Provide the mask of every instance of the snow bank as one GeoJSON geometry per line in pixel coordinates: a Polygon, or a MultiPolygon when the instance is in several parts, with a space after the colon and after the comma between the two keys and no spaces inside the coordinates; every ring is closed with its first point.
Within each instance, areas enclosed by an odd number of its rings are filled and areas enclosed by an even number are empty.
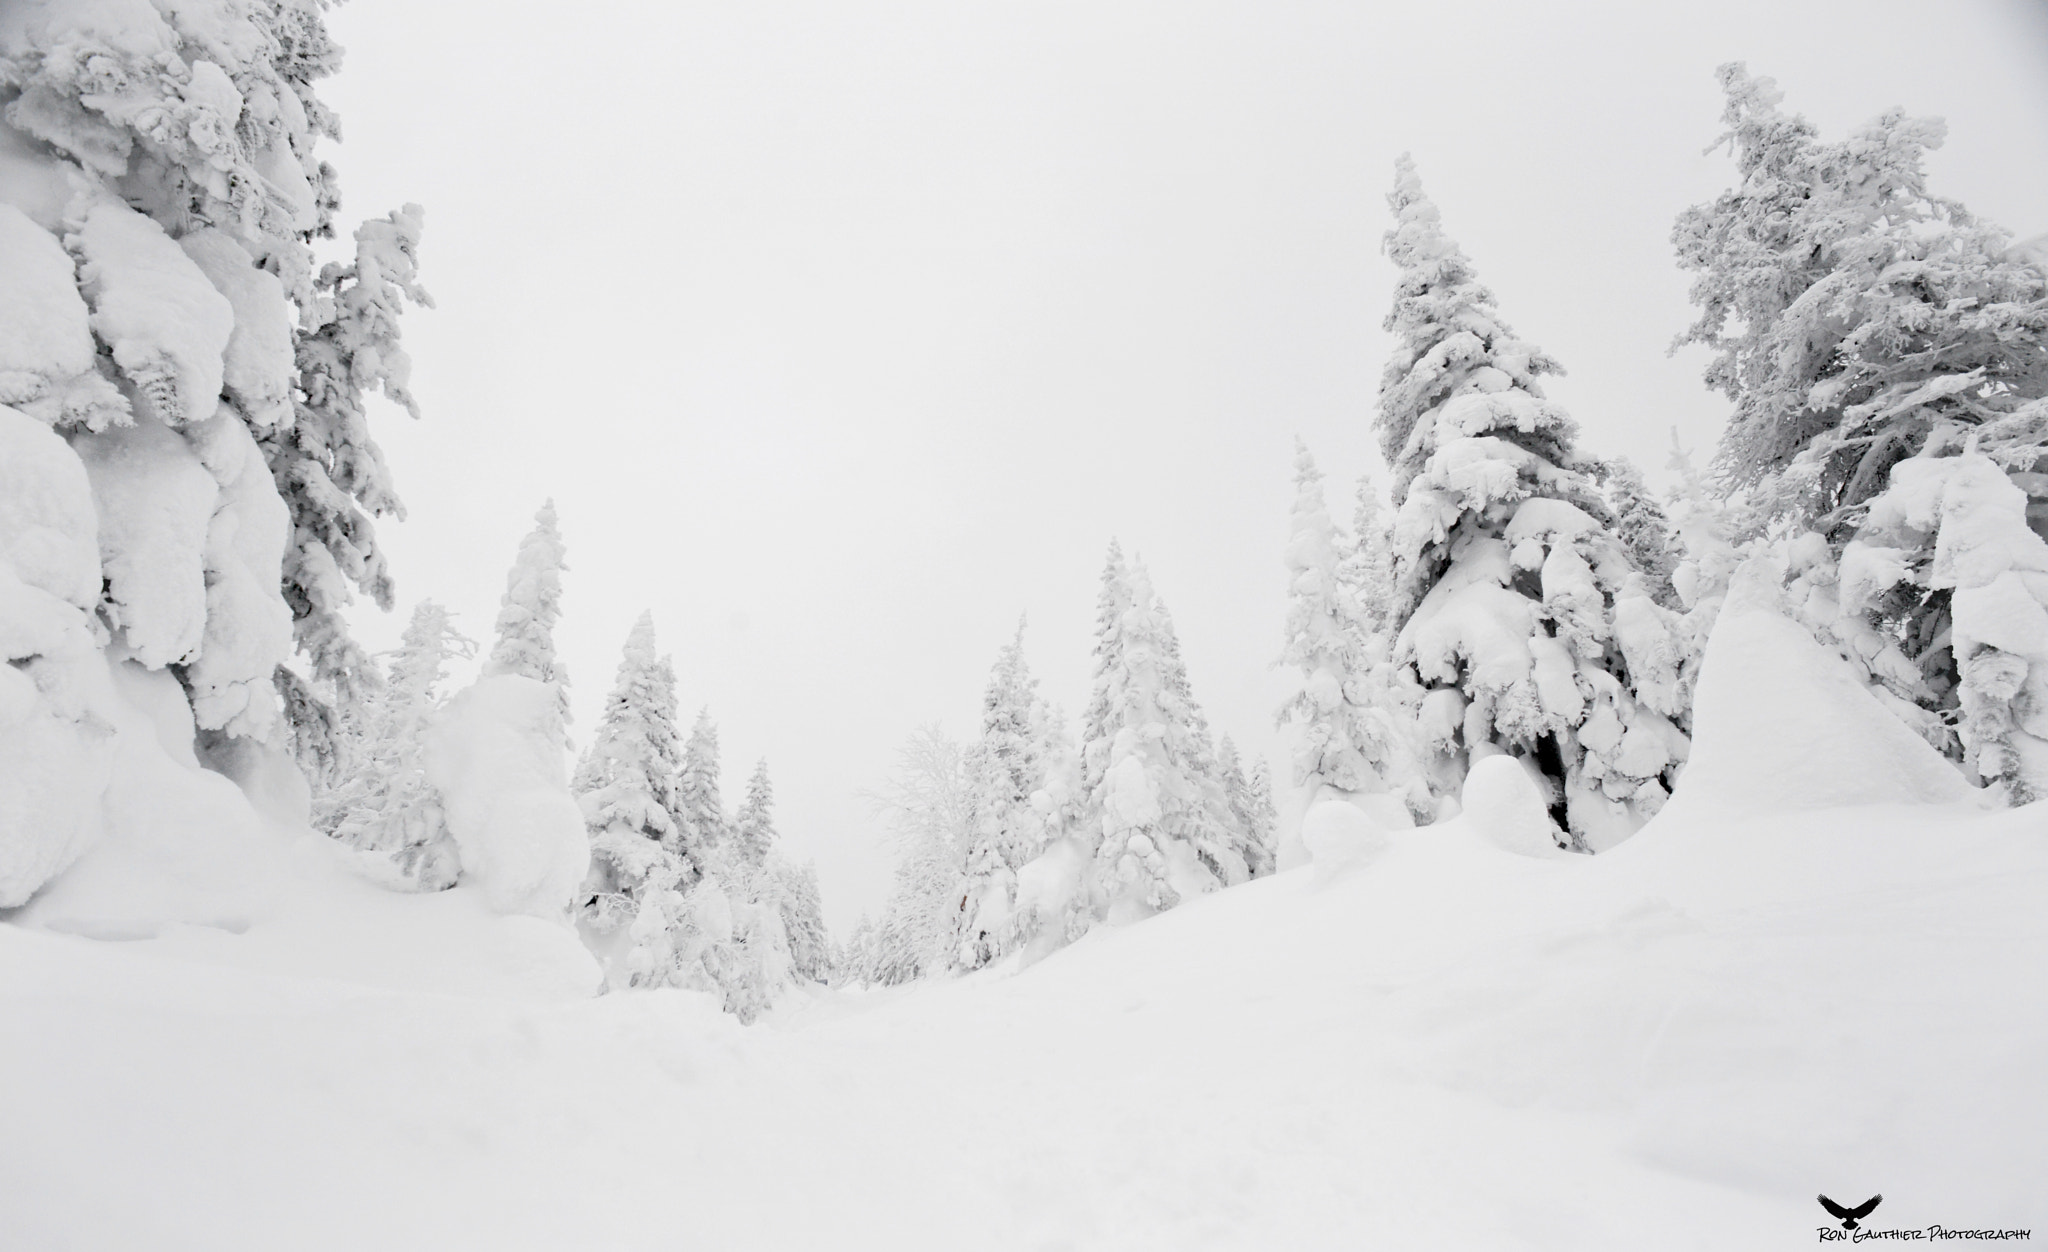
{"type": "Polygon", "coordinates": [[[503,913],[555,918],[563,915],[589,868],[589,847],[582,813],[569,794],[562,751],[556,738],[557,700],[553,686],[514,674],[480,680],[456,696],[438,713],[428,735],[426,760],[429,779],[441,794],[448,828],[456,840],[462,865],[462,881],[481,889],[492,907],[503,913]]]}
{"type": "Polygon", "coordinates": [[[1692,754],[1671,801],[1684,812],[1754,813],[1860,804],[1941,804],[1968,801],[1974,793],[1957,769],[1883,706],[1837,656],[1822,648],[1805,629],[1748,596],[1740,585],[1715,623],[1695,695],[1692,754]]]}

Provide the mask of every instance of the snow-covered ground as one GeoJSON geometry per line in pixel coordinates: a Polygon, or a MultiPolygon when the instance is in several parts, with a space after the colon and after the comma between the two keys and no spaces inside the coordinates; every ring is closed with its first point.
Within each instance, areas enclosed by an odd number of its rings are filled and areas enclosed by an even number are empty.
{"type": "Polygon", "coordinates": [[[1779,1247],[1816,1239],[1815,1193],[1887,1196],[1879,1225],[2040,1226],[2048,1168],[2047,816],[2039,806],[1986,816],[1967,809],[1849,808],[1770,819],[1664,821],[1596,859],[1521,857],[1460,829],[1402,831],[1340,868],[1307,867],[1199,900],[1146,923],[1094,936],[1033,968],[894,993],[820,993],[750,1030],[682,991],[575,998],[579,954],[532,919],[491,917],[468,892],[330,900],[326,918],[229,931],[190,925],[127,943],[0,925],[0,1244],[25,1248],[788,1248],[1779,1247]]]}
{"type": "Polygon", "coordinates": [[[1789,621],[1747,608],[1723,616],[1698,693],[1695,758],[1674,802],[1638,836],[1596,858],[1562,854],[1524,829],[1541,802],[1511,759],[1479,761],[1460,817],[1425,829],[1381,830],[1356,808],[1310,811],[1311,863],[1088,938],[1038,964],[899,990],[798,993],[748,1029],[696,992],[645,990],[592,998],[598,971],[566,925],[492,910],[482,889],[396,895],[346,872],[347,848],[302,830],[201,832],[234,794],[217,775],[158,762],[156,822],[102,845],[0,929],[0,1247],[29,1249],[520,1248],[1765,1248],[1814,1242],[1825,1217],[1812,1198],[1886,1196],[1874,1226],[2041,1227],[2048,1208],[2048,803],[1988,813],[1940,761],[1789,621]]]}

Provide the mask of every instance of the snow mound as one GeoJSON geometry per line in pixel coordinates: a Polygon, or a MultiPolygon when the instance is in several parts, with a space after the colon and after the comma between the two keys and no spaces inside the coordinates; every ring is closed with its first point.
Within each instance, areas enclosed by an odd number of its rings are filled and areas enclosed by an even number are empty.
{"type": "Polygon", "coordinates": [[[1412,828],[1412,819],[1399,797],[1385,794],[1363,794],[1318,799],[1303,814],[1300,830],[1301,843],[1319,872],[1328,872],[1348,865],[1368,863],[1387,849],[1389,830],[1412,828]]]}
{"type": "Polygon", "coordinates": [[[1838,657],[1828,652],[1803,628],[1773,610],[1731,599],[1710,637],[1695,698],[1693,751],[1671,802],[1682,810],[1727,813],[1802,810],[1861,804],[1942,804],[1969,801],[1976,793],[1953,766],[1881,704],[1838,657]]]}
{"type": "Polygon", "coordinates": [[[498,912],[556,919],[564,914],[589,867],[589,847],[582,812],[569,794],[562,752],[557,741],[558,699],[554,686],[515,674],[483,679],[456,696],[436,717],[427,741],[427,774],[442,796],[447,825],[459,849],[463,881],[478,888],[498,912]]]}
{"type": "MultiPolygon", "coordinates": [[[[599,971],[572,931],[559,923],[497,913],[485,892],[460,890],[422,895],[387,891],[363,880],[349,863],[352,851],[296,822],[268,822],[231,779],[201,766],[193,749],[194,723],[183,690],[172,674],[87,650],[63,674],[87,731],[76,731],[48,701],[13,725],[20,670],[0,665],[0,836],[0,907],[10,907],[0,931],[32,930],[215,966],[407,991],[551,1002],[586,998],[599,987],[599,971]],[[77,830],[58,829],[58,818],[76,823],[77,830]]],[[[281,760],[243,761],[259,773],[290,769],[281,760]]]]}
{"type": "Polygon", "coordinates": [[[1550,857],[1565,855],[1557,842],[1555,825],[1550,819],[1542,790],[1519,760],[1505,755],[1494,755],[1474,761],[1461,792],[1461,815],[1455,820],[1495,846],[1523,856],[1550,857]]]}

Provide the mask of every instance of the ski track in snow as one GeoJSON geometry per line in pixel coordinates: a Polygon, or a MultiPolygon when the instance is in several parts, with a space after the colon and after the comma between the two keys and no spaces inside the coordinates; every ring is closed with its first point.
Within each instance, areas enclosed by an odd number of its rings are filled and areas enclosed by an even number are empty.
{"type": "Polygon", "coordinates": [[[1734,821],[1673,815],[1597,860],[1520,858],[1457,830],[1397,832],[1368,858],[1264,879],[1088,939],[1034,967],[907,989],[801,995],[746,1029],[694,992],[642,992],[575,1000],[532,941],[461,993],[461,970],[421,971],[404,943],[365,943],[362,932],[437,909],[442,928],[505,926],[460,897],[390,897],[307,926],[173,927],[154,939],[118,943],[0,925],[0,1245],[35,1249],[161,1248],[1768,1248],[1814,1240],[1816,1193],[1886,1193],[1886,1224],[2041,1225],[2048,1154],[2047,997],[2048,810],[2040,805],[1987,816],[1960,809],[1852,809],[1734,821]],[[523,959],[531,990],[507,990],[523,959]]]}

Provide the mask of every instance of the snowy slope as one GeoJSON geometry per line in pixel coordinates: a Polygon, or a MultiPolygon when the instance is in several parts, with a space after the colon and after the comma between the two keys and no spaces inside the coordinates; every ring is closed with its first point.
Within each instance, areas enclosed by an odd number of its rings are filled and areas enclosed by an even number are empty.
{"type": "Polygon", "coordinates": [[[1475,840],[1403,831],[1378,858],[1328,879],[1299,869],[1088,941],[1028,971],[892,995],[822,997],[750,1032],[690,993],[644,993],[577,1002],[372,986],[355,978],[283,976],[216,962],[235,938],[190,934],[125,945],[0,927],[0,1120],[0,1225],[27,1247],[667,1247],[850,1247],[1417,1247],[1766,1247],[1812,1237],[1812,1193],[1885,1193],[1893,1221],[2039,1225],[2048,1159],[2048,1003],[2038,992],[2048,952],[2048,845],[2038,807],[1995,815],[1886,809],[1658,830],[1592,862],[1518,858],[1475,840]]]}
{"type": "MultiPolygon", "coordinates": [[[[581,999],[577,961],[547,921],[491,915],[471,890],[414,898],[330,885],[312,848],[291,843],[298,903],[223,925],[172,925],[128,942],[0,924],[0,1244],[30,1248],[1765,1248],[1810,1243],[1823,1216],[1812,1197],[1886,1195],[1876,1225],[2048,1226],[2048,996],[2048,806],[1984,814],[1974,804],[1801,808],[1792,800],[1854,788],[1858,763],[1810,756],[1780,738],[1781,812],[1677,802],[1634,839],[1596,858],[1524,856],[1473,817],[1359,842],[1334,858],[1200,899],[1144,923],[1097,933],[1035,966],[887,993],[817,993],[745,1029],[697,993],[657,991],[581,999]]],[[[1798,683],[1762,628],[1723,669],[1798,683]]],[[[1767,733],[1731,712],[1696,745],[1711,778],[1715,742],[1767,733]]]]}

